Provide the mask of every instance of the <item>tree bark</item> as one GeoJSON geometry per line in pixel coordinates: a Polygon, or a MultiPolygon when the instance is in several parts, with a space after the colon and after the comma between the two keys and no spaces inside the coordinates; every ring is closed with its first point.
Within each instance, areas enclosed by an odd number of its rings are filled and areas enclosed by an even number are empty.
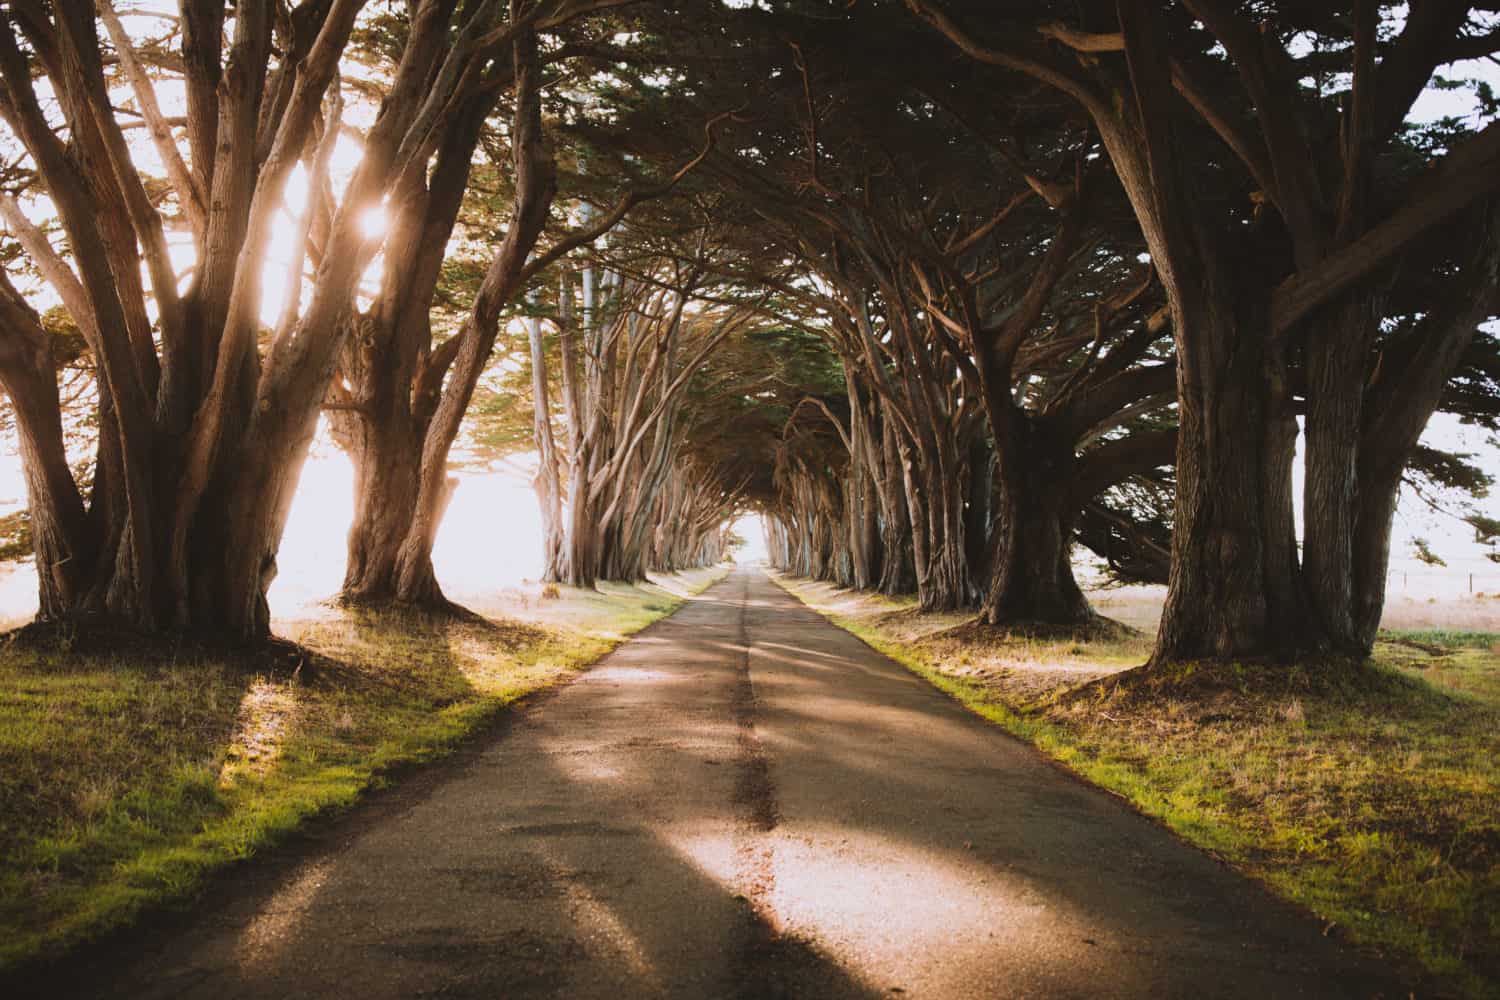
{"type": "Polygon", "coordinates": [[[1312,322],[1304,354],[1307,389],[1305,428],[1302,576],[1309,601],[1309,611],[1333,651],[1360,657],[1369,651],[1357,625],[1355,559],[1356,532],[1365,500],[1358,476],[1365,392],[1364,380],[1349,378],[1349,372],[1364,372],[1383,311],[1378,292],[1364,291],[1325,311],[1322,323],[1312,322]]]}
{"type": "Polygon", "coordinates": [[[437,402],[448,354],[433,352],[430,311],[450,237],[457,221],[481,127],[492,101],[471,99],[446,123],[430,178],[422,171],[414,172],[392,204],[381,290],[367,313],[351,318],[353,329],[339,357],[339,379],[332,385],[326,409],[334,439],[355,464],[355,512],[348,539],[348,559],[341,598],[356,603],[387,603],[397,599],[400,551],[417,513],[423,445],[437,402]]]}
{"type": "Polygon", "coordinates": [[[6,276],[0,274],[0,384],[12,403],[27,488],[31,531],[39,583],[39,620],[53,620],[66,616],[79,602],[81,589],[90,578],[95,557],[84,504],[66,461],[57,378],[50,336],[6,276]]]}
{"type": "Polygon", "coordinates": [[[1030,622],[1069,625],[1087,624],[1095,615],[1075,579],[1071,559],[1074,505],[1071,489],[1076,463],[1072,441],[1048,433],[1048,429],[1005,401],[1011,412],[998,420],[999,481],[995,545],[996,559],[981,614],[984,621],[993,625],[1030,622]]]}
{"type": "Polygon", "coordinates": [[[543,581],[560,582],[563,575],[563,541],[562,489],[559,472],[559,462],[552,427],[552,416],[545,360],[545,349],[540,320],[533,317],[526,320],[531,359],[534,418],[534,439],[538,445],[538,469],[533,481],[543,519],[543,581]]]}
{"type": "Polygon", "coordinates": [[[1195,331],[1195,347],[1217,364],[1179,363],[1180,424],[1176,470],[1177,494],[1169,590],[1152,662],[1213,658],[1227,660],[1289,654],[1315,640],[1298,577],[1291,476],[1297,428],[1279,366],[1268,354],[1264,323],[1244,321],[1224,299],[1212,298],[1199,309],[1186,310],[1173,321],[1195,331]]]}
{"type": "Polygon", "coordinates": [[[441,606],[446,604],[431,561],[436,534],[457,482],[447,471],[448,455],[498,335],[500,312],[520,288],[528,258],[543,229],[556,189],[556,170],[541,121],[540,108],[541,70],[535,30],[524,28],[518,31],[513,45],[515,110],[511,136],[516,172],[516,207],[506,234],[484,278],[470,314],[459,335],[460,345],[453,366],[424,436],[418,478],[418,491],[413,517],[398,552],[396,564],[396,599],[405,604],[441,606]]]}
{"type": "Polygon", "coordinates": [[[896,440],[896,431],[889,419],[881,422],[880,471],[875,480],[881,511],[880,523],[882,559],[878,588],[879,592],[888,596],[897,596],[914,592],[916,588],[916,574],[907,495],[901,473],[901,460],[896,440]]]}
{"type": "Polygon", "coordinates": [[[348,558],[342,590],[343,599],[356,603],[383,602],[392,598],[396,589],[396,567],[400,548],[410,526],[418,491],[417,468],[411,457],[420,453],[420,435],[409,414],[398,411],[359,418],[353,433],[339,442],[353,462],[355,507],[348,540],[348,558]]]}

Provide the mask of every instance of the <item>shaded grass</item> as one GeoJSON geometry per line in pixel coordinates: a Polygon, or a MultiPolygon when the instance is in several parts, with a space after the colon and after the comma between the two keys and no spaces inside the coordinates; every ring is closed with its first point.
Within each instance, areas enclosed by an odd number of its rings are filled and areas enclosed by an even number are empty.
{"type": "Polygon", "coordinates": [[[1122,796],[1184,837],[1317,914],[1331,932],[1421,967],[1455,992],[1474,997],[1500,997],[1500,661],[1493,633],[1384,633],[1369,664],[1241,665],[1209,669],[1187,665],[1164,676],[1124,671],[1146,660],[1149,637],[1042,641],[980,629],[932,628],[917,617],[891,618],[891,601],[783,577],[781,584],[811,606],[989,719],[1038,747],[1084,777],[1122,796]]]}
{"type": "Polygon", "coordinates": [[[681,574],[641,586],[608,586],[603,594],[564,589],[560,598],[491,622],[452,623],[409,613],[348,609],[314,621],[279,623],[294,643],[252,656],[138,647],[114,654],[73,649],[68,642],[0,648],[0,972],[61,954],[82,940],[130,922],[147,909],[191,898],[211,872],[272,845],[315,815],[348,806],[397,767],[438,758],[523,696],[561,682],[723,574],[718,570],[681,574]]]}

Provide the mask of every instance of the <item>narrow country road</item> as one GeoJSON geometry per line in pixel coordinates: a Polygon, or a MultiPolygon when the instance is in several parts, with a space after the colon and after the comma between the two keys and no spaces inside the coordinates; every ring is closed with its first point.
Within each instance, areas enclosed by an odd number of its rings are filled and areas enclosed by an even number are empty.
{"type": "Polygon", "coordinates": [[[574,684],[520,714],[510,728],[374,821],[354,825],[346,840],[277,872],[268,886],[228,894],[183,926],[75,984],[79,995],[213,998],[262,997],[688,998],[987,997],[1406,997],[1382,970],[1323,937],[1314,923],[1097,790],[1083,785],[795,601],[758,570],[744,568],[627,644],[574,684]]]}

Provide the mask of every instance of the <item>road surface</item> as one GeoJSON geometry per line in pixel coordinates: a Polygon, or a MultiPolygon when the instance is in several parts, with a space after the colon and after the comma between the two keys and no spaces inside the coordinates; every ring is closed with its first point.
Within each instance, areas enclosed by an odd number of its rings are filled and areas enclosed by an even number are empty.
{"type": "Polygon", "coordinates": [[[84,971],[68,989],[80,995],[211,998],[264,997],[686,998],[1355,997],[1407,996],[1385,970],[1321,935],[1316,924],[1103,793],[1074,779],[788,596],[760,571],[744,567],[625,645],[573,684],[519,713],[505,731],[343,829],[336,842],[266,872],[248,871],[184,922],[84,971]]]}

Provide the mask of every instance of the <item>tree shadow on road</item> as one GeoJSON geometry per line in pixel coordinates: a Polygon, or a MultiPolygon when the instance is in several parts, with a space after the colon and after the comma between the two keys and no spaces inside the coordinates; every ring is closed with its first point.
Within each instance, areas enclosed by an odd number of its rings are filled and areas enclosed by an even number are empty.
{"type": "MultiPolygon", "coordinates": [[[[190,909],[76,955],[74,961],[23,984],[19,995],[182,997],[342,996],[577,997],[871,998],[883,995],[806,941],[779,932],[733,875],[734,848],[724,846],[728,867],[709,864],[691,848],[707,822],[710,842],[741,837],[730,806],[734,769],[705,761],[698,745],[669,736],[615,741],[602,749],[629,764],[602,792],[594,754],[530,752],[513,766],[504,760],[516,728],[557,723],[554,700],[543,696],[534,710],[505,714],[487,734],[463,746],[451,764],[416,772],[343,818],[316,823],[290,848],[234,870],[190,909]],[[649,821],[655,807],[631,820],[626,807],[670,797],[670,777],[689,767],[723,778],[723,816],[681,815],[663,831],[649,821]]],[[[383,686],[401,681],[362,668],[389,641],[389,621],[343,620],[344,668],[323,665],[322,683],[383,686]]],[[[411,633],[432,659],[422,669],[441,672],[455,691],[465,686],[464,635],[448,630],[441,636],[411,633]]],[[[660,624],[634,654],[648,661],[683,630],[660,624]]],[[[561,729],[587,732],[585,721],[563,719],[561,729]]],[[[694,636],[708,647],[723,636],[694,636]]]]}

